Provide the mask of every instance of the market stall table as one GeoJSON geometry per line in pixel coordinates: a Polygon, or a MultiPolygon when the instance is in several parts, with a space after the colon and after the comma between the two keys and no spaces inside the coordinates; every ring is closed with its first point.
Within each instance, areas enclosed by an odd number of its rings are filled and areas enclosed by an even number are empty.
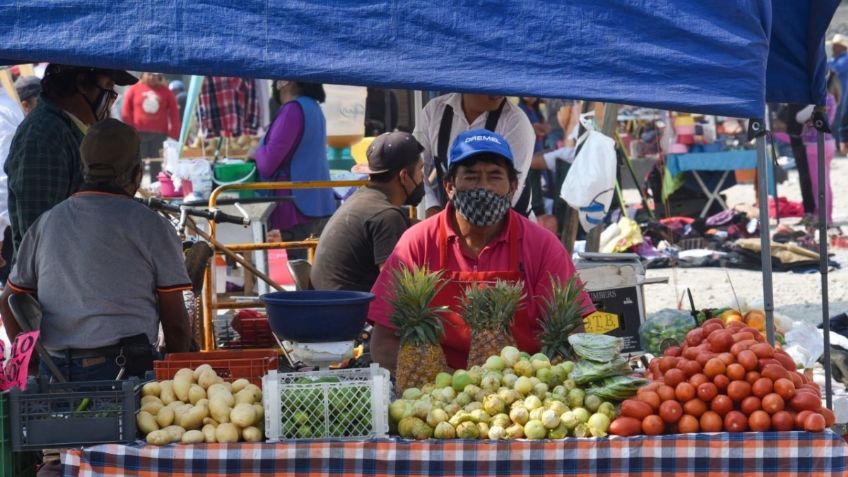
{"type": "Polygon", "coordinates": [[[835,476],[848,472],[848,446],[840,436],[829,430],[822,433],[792,432],[774,433],[721,433],[599,439],[568,439],[560,441],[412,441],[387,439],[364,441],[290,441],[278,443],[147,446],[140,443],[129,445],[102,445],[84,449],[67,451],[62,454],[65,476],[193,475],[216,476],[250,475],[254,477],[288,475],[416,475],[424,476],[543,475],[657,476],[678,474],[693,475],[736,475],[744,473],[745,477],[772,475],[835,476]]]}
{"type": "MultiPolygon", "coordinates": [[[[756,150],[740,150],[679,154],[668,154],[666,158],[666,168],[672,176],[688,171],[692,173],[699,186],[708,199],[699,217],[705,217],[709,210],[713,201],[717,201],[724,209],[729,208],[720,195],[724,183],[731,171],[747,169],[757,169],[757,157],[756,150]],[[713,188],[708,187],[698,171],[723,171],[723,173],[713,188]]],[[[769,183],[769,195],[775,195],[774,184],[769,183]]],[[[771,161],[769,164],[769,177],[773,176],[771,161]]]]}

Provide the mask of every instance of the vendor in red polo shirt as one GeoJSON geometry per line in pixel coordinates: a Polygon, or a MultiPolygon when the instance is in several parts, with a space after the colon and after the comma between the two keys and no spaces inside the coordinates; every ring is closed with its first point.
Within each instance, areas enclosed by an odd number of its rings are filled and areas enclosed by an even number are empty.
{"type": "MultiPolygon", "coordinates": [[[[565,282],[576,273],[567,251],[555,235],[512,210],[510,204],[518,183],[513,157],[509,146],[502,135],[483,129],[465,131],[455,139],[449,154],[445,188],[450,199],[447,207],[439,213],[407,230],[384,265],[372,290],[377,298],[370,306],[368,318],[374,327],[371,344],[372,359],[386,369],[395,369],[399,342],[390,321],[393,306],[384,298],[392,296],[393,272],[401,266],[425,265],[431,270],[443,270],[446,283],[431,305],[446,305],[451,311],[445,314],[445,335],[442,344],[449,366],[455,369],[466,368],[471,333],[459,313],[460,298],[469,284],[475,282],[491,282],[498,279],[514,282],[523,281],[526,299],[513,321],[512,331],[519,348],[530,353],[538,352],[540,346],[536,338],[540,330],[541,298],[550,296],[551,275],[565,282]]],[[[583,292],[584,316],[594,311],[591,301],[583,292]]]]}

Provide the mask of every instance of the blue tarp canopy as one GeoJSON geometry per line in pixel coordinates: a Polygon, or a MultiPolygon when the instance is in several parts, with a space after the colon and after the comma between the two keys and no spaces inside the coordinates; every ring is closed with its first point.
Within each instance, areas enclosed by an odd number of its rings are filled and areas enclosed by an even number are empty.
{"type": "Polygon", "coordinates": [[[47,61],[144,71],[310,80],[329,83],[435,90],[577,98],[741,117],[761,117],[766,99],[823,103],[822,36],[839,0],[528,0],[516,1],[488,0],[321,0],[170,0],[8,0],[0,3],[0,57],[9,62],[47,61]],[[770,51],[773,15],[787,28],[777,31],[770,51]]]}
{"type": "Polygon", "coordinates": [[[767,101],[780,103],[825,104],[826,86],[826,54],[824,46],[824,35],[839,4],[839,0],[772,0],[773,24],[767,70],[767,101]]]}

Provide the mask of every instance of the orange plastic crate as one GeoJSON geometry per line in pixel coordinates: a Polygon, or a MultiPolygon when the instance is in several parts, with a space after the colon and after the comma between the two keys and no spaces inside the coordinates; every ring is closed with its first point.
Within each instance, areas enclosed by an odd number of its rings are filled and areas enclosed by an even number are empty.
{"type": "Polygon", "coordinates": [[[203,364],[209,364],[221,378],[230,382],[242,378],[248,379],[252,383],[261,387],[262,378],[269,370],[279,370],[280,351],[276,349],[260,349],[256,350],[233,350],[202,352],[174,353],[167,354],[164,360],[154,362],[154,370],[157,381],[172,379],[180,368],[194,369],[203,364]]]}

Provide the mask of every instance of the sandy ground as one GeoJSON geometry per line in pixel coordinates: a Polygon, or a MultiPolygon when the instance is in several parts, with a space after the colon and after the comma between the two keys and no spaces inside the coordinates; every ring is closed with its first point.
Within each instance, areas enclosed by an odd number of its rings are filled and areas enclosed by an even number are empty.
{"type": "MultiPolygon", "coordinates": [[[[667,277],[670,283],[646,285],[645,294],[647,315],[664,308],[677,308],[679,300],[687,288],[691,289],[697,308],[729,306],[734,303],[732,286],[740,300],[755,305],[763,301],[762,272],[734,269],[708,268],[668,269],[647,270],[647,277],[667,277]]],[[[802,274],[781,272],[773,274],[775,311],[795,320],[802,320],[817,324],[822,321],[821,290],[821,274],[802,274]]],[[[830,312],[830,317],[848,310],[848,249],[830,249],[834,260],[842,265],[841,269],[831,270],[828,276],[830,312]]],[[[833,160],[831,174],[834,198],[834,221],[848,233],[848,181],[848,157],[838,157],[833,160]]],[[[743,204],[753,206],[755,199],[753,184],[742,184],[726,190],[728,205],[743,204]]],[[[801,201],[797,171],[793,170],[789,172],[789,180],[778,186],[778,194],[794,201],[801,201]]],[[[625,197],[628,203],[638,203],[638,193],[634,190],[625,190],[625,197]]],[[[781,219],[782,223],[793,224],[798,222],[798,218],[781,219]]],[[[773,219],[771,224],[772,234],[777,223],[773,219]]],[[[688,310],[688,298],[682,304],[688,310]]]]}

